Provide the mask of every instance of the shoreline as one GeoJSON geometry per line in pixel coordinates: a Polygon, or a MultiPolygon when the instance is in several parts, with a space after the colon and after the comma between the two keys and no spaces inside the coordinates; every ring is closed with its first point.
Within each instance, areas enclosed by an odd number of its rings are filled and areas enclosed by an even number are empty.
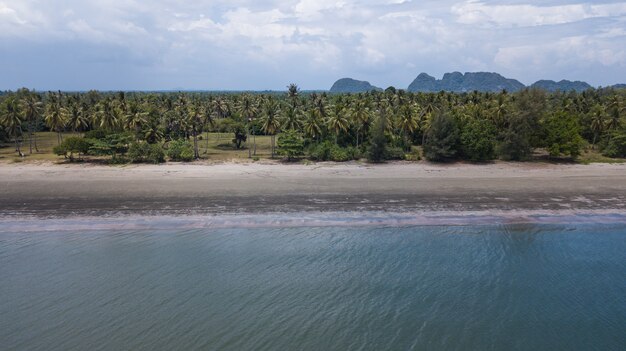
{"type": "Polygon", "coordinates": [[[127,231],[162,230],[231,229],[317,227],[385,227],[480,226],[575,225],[626,225],[626,212],[607,210],[569,211],[565,210],[553,211],[524,211],[515,210],[495,212],[490,211],[428,212],[406,212],[402,213],[376,212],[310,212],[304,213],[294,212],[286,213],[201,215],[186,215],[180,216],[162,215],[154,216],[134,215],[106,217],[98,216],[75,216],[50,218],[30,217],[26,218],[0,217],[3,232],[8,233],[40,232],[99,231],[123,230],[127,231]]]}
{"type": "Polygon", "coordinates": [[[461,164],[418,164],[397,162],[381,165],[350,163],[295,164],[229,163],[206,165],[169,164],[163,165],[136,165],[121,167],[82,165],[39,165],[21,164],[0,166],[0,218],[106,217],[135,215],[146,216],[197,216],[237,214],[340,212],[435,213],[454,212],[569,211],[584,213],[591,211],[611,211],[615,213],[626,213],[626,164],[565,165],[499,162],[485,165],[461,164]]]}

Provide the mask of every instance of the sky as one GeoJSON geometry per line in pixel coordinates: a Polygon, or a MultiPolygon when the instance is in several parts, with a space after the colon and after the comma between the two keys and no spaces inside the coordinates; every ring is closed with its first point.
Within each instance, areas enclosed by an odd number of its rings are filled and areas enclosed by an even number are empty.
{"type": "Polygon", "coordinates": [[[522,0],[427,0],[419,1],[397,0],[255,0],[145,0],[0,0],[0,90],[24,87],[41,90],[283,90],[290,83],[297,83],[303,90],[328,89],[335,80],[344,77],[366,80],[377,86],[404,88],[422,71],[439,78],[446,72],[497,72],[526,84],[542,79],[584,80],[597,87],[626,82],[626,1],[522,0]]]}

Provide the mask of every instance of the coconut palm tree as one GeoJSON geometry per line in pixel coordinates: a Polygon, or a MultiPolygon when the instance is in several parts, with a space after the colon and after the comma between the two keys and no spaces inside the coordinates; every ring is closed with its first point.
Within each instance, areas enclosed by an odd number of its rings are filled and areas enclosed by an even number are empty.
{"type": "Polygon", "coordinates": [[[335,144],[338,144],[338,137],[342,132],[346,132],[348,130],[349,122],[345,115],[344,108],[341,104],[337,103],[332,106],[330,115],[327,120],[327,124],[329,129],[334,132],[335,138],[335,144]]]}
{"type": "Polygon", "coordinates": [[[67,113],[68,118],[67,123],[68,127],[74,132],[80,131],[85,129],[89,126],[89,121],[84,109],[84,107],[79,101],[78,97],[73,97],[68,100],[67,113]]]}
{"type": "Polygon", "coordinates": [[[43,105],[39,97],[36,93],[29,93],[24,96],[21,102],[21,106],[24,112],[24,116],[28,124],[29,146],[29,153],[32,154],[33,144],[33,138],[34,140],[35,149],[38,153],[37,141],[35,135],[35,130],[42,112],[43,105]]]}
{"type": "Polygon", "coordinates": [[[59,145],[62,140],[62,134],[61,134],[65,127],[67,122],[67,113],[66,109],[62,106],[61,101],[61,94],[56,94],[52,93],[46,107],[45,115],[44,120],[49,129],[57,132],[57,140],[59,145]]]}
{"type": "Polygon", "coordinates": [[[203,119],[204,129],[206,129],[207,136],[206,137],[206,141],[205,154],[208,153],[209,145],[209,134],[210,130],[215,124],[215,117],[216,115],[213,109],[213,106],[210,102],[205,104],[202,107],[203,119]]]}
{"type": "Polygon", "coordinates": [[[359,148],[359,138],[361,129],[366,126],[369,122],[371,118],[371,113],[367,105],[367,101],[363,99],[357,99],[353,104],[349,111],[350,117],[353,125],[355,125],[357,129],[356,134],[356,147],[359,148]]]}
{"type": "Polygon", "coordinates": [[[265,134],[271,135],[271,157],[274,158],[275,152],[275,136],[278,131],[280,127],[279,115],[280,111],[278,103],[270,96],[265,102],[263,106],[263,113],[261,122],[262,122],[261,128],[265,134]]]}
{"type": "Polygon", "coordinates": [[[4,126],[9,136],[13,137],[15,144],[15,150],[20,156],[24,156],[21,150],[21,142],[20,138],[22,135],[22,130],[23,116],[20,110],[20,104],[16,96],[9,96],[4,102],[4,107],[1,111],[0,120],[4,126]]]}
{"type": "Polygon", "coordinates": [[[414,133],[418,126],[417,117],[416,118],[417,113],[416,108],[409,105],[403,105],[399,117],[399,128],[403,135],[407,146],[407,151],[410,151],[411,147],[409,140],[408,135],[414,133]]]}
{"type": "Polygon", "coordinates": [[[147,122],[148,112],[144,111],[141,105],[136,101],[131,101],[128,105],[126,114],[124,117],[124,124],[126,128],[130,130],[134,130],[136,137],[138,141],[141,133],[142,128],[147,122]]]}
{"type": "Polygon", "coordinates": [[[119,119],[120,113],[117,107],[110,98],[105,98],[98,103],[96,112],[94,116],[96,120],[96,124],[101,128],[108,130],[112,130],[116,128],[120,121],[119,119]]]}
{"type": "Polygon", "coordinates": [[[323,118],[320,117],[320,113],[318,109],[309,109],[306,113],[306,117],[303,122],[303,129],[306,136],[315,139],[318,143],[322,133],[322,124],[323,118]]]}
{"type": "Polygon", "coordinates": [[[605,119],[606,113],[603,106],[597,104],[590,110],[591,116],[591,124],[590,126],[591,130],[594,134],[592,145],[592,148],[595,148],[595,144],[598,136],[604,131],[606,126],[605,123],[605,119]]]}
{"type": "MultiPolygon", "coordinates": [[[[238,106],[239,112],[246,121],[247,125],[247,141],[250,137],[252,123],[254,120],[258,112],[254,99],[250,94],[245,94],[242,98],[238,106]]],[[[253,141],[254,155],[256,155],[256,141],[254,136],[253,141]]],[[[250,147],[248,150],[249,158],[252,157],[252,151],[250,147]]]]}
{"type": "Polygon", "coordinates": [[[289,105],[282,109],[281,110],[282,114],[282,118],[281,129],[284,130],[297,130],[301,128],[302,123],[300,119],[300,109],[291,105],[289,105]]]}
{"type": "Polygon", "coordinates": [[[300,89],[299,88],[295,83],[291,83],[287,88],[287,94],[288,98],[291,102],[291,104],[294,109],[297,107],[298,103],[300,89]]]}

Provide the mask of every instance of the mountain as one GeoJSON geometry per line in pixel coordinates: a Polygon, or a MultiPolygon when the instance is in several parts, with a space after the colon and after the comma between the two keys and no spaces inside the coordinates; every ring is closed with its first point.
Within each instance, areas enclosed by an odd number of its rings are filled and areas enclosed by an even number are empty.
{"type": "Polygon", "coordinates": [[[525,85],[516,80],[506,78],[497,73],[483,72],[470,72],[463,74],[459,72],[445,73],[443,77],[440,81],[425,73],[421,73],[408,87],[408,91],[415,92],[437,92],[441,91],[458,92],[484,91],[497,92],[504,90],[511,92],[515,92],[525,88],[525,85]]]}
{"type": "Polygon", "coordinates": [[[562,80],[557,82],[550,80],[541,80],[531,85],[532,88],[536,88],[541,89],[552,92],[560,91],[565,92],[573,91],[581,92],[586,90],[592,88],[588,83],[580,81],[576,81],[562,80]]]}
{"type": "Polygon", "coordinates": [[[616,84],[610,87],[613,87],[611,88],[618,89],[626,89],[626,84],[616,84]]]}
{"type": "Polygon", "coordinates": [[[382,89],[371,85],[369,82],[356,80],[349,78],[343,78],[336,81],[332,86],[330,90],[331,93],[355,93],[366,92],[374,90],[378,91],[382,91],[382,89]]]}

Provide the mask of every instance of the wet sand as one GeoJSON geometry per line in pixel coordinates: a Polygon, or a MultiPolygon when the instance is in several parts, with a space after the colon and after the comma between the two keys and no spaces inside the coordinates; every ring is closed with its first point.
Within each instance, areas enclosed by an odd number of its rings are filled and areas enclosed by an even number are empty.
{"type": "Polygon", "coordinates": [[[141,215],[187,215],[285,212],[378,211],[395,212],[478,211],[489,214],[509,211],[588,212],[600,210],[626,214],[626,165],[617,164],[567,165],[499,162],[487,165],[456,164],[438,165],[423,163],[395,163],[376,165],[354,163],[282,164],[251,163],[138,165],[119,167],[87,165],[21,164],[0,166],[0,214],[4,217],[46,217],[141,215]]]}

